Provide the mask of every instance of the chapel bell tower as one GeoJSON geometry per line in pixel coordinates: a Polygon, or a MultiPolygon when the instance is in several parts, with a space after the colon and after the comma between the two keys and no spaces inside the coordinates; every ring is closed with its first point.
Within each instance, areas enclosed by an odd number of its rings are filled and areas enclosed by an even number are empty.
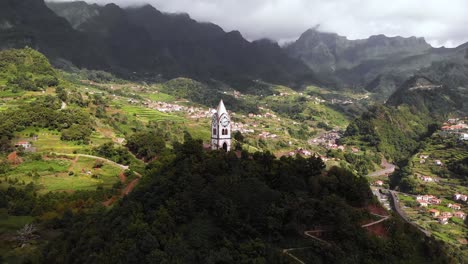
{"type": "Polygon", "coordinates": [[[230,117],[226,109],[222,100],[221,100],[218,106],[216,111],[213,115],[212,120],[211,143],[212,150],[223,149],[226,151],[230,151],[231,147],[231,122],[230,117]]]}

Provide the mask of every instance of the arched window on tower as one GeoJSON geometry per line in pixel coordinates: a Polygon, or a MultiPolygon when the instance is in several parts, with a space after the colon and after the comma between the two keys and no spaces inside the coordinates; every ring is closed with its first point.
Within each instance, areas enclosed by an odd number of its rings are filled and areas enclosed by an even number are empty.
{"type": "Polygon", "coordinates": [[[213,128],[213,135],[216,136],[217,135],[217,131],[216,128],[213,128]]]}

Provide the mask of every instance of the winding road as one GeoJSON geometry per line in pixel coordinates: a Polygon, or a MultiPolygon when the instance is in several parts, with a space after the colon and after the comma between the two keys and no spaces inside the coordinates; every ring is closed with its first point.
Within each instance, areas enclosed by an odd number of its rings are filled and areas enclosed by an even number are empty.
{"type": "Polygon", "coordinates": [[[367,175],[370,177],[374,177],[386,175],[390,174],[394,172],[396,167],[395,165],[388,162],[387,160],[383,158],[381,164],[384,168],[380,170],[378,170],[367,175]]]}
{"type": "MultiPolygon", "coordinates": [[[[320,238],[313,234],[318,233],[329,232],[329,230],[319,229],[317,230],[313,230],[305,231],[304,234],[305,235],[311,238],[328,246],[332,245],[328,242],[320,238]]],[[[306,249],[313,248],[315,247],[300,247],[298,248],[292,248],[284,249],[283,248],[282,253],[290,257],[299,263],[304,264],[306,263],[300,259],[290,252],[292,251],[306,249]]],[[[381,219],[375,221],[367,224],[361,225],[362,228],[366,228],[380,223],[389,219],[391,215],[385,215],[387,216],[371,213],[373,215],[379,217],[381,217],[381,219]]]]}
{"type": "Polygon", "coordinates": [[[397,192],[392,190],[389,190],[390,193],[392,198],[392,206],[395,212],[396,211],[400,216],[400,217],[408,223],[420,230],[423,233],[427,236],[429,237],[431,236],[431,232],[427,231],[411,221],[401,209],[401,208],[398,197],[396,196],[397,192]]]}

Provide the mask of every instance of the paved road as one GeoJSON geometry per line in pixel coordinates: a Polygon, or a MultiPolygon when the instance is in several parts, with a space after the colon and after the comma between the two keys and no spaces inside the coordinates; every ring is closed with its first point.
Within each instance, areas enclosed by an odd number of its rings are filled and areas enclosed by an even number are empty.
{"type": "Polygon", "coordinates": [[[427,231],[411,221],[401,209],[401,207],[398,199],[396,193],[398,192],[394,191],[391,191],[390,189],[390,193],[393,201],[393,206],[394,210],[398,213],[403,220],[417,228],[427,236],[429,237],[431,236],[431,232],[427,231]]]}
{"type": "Polygon", "coordinates": [[[381,166],[385,167],[384,168],[380,170],[368,174],[369,177],[374,177],[386,175],[390,174],[394,172],[396,167],[394,164],[388,163],[388,161],[386,159],[382,159],[381,166]]]}

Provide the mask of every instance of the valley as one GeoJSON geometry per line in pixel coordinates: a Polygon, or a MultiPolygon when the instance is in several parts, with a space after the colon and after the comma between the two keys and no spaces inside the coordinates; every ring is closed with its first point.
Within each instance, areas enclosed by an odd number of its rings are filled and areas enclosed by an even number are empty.
{"type": "Polygon", "coordinates": [[[136,6],[101,5],[84,2],[45,2],[41,0],[6,0],[0,3],[0,263],[9,263],[401,263],[467,263],[468,257],[468,46],[433,48],[424,38],[377,35],[355,40],[322,30],[319,26],[307,30],[296,41],[282,45],[267,39],[249,41],[237,31],[226,31],[216,24],[196,21],[186,14],[162,12],[150,5],[136,6]]]}

